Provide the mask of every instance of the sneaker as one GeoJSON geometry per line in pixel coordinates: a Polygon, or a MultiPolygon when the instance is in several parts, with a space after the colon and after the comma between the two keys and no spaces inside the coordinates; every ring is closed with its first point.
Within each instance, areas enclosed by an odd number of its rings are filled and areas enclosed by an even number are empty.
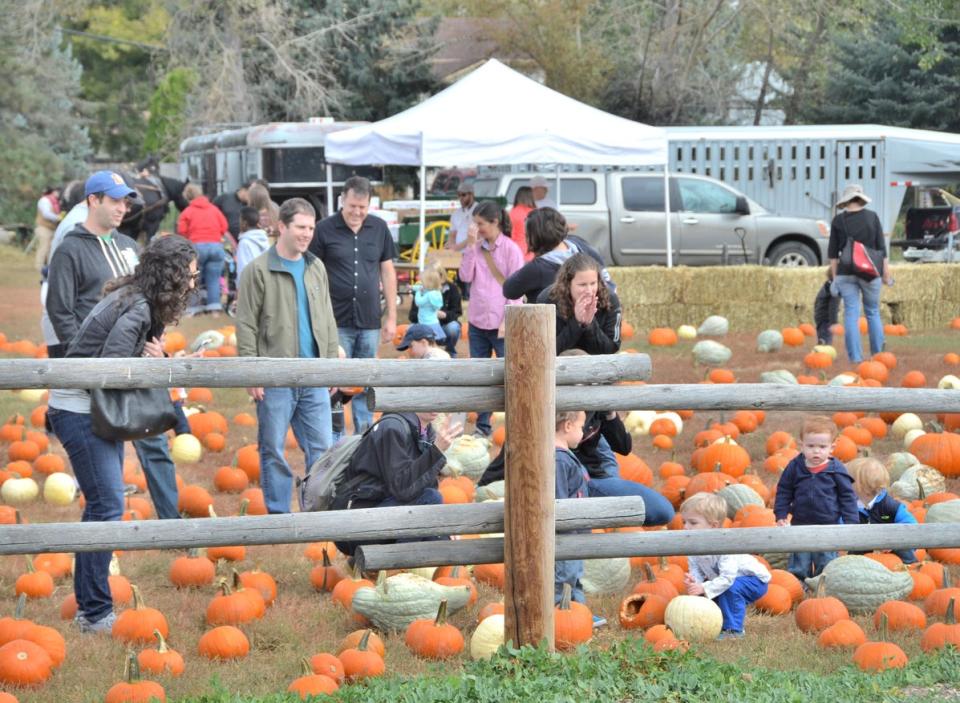
{"type": "Polygon", "coordinates": [[[737,639],[742,639],[745,635],[743,631],[736,631],[724,630],[717,636],[716,640],[737,639]]]}
{"type": "Polygon", "coordinates": [[[116,620],[116,614],[111,610],[106,616],[96,621],[91,622],[84,615],[79,614],[74,618],[74,622],[78,625],[79,629],[82,634],[102,633],[110,633],[116,620]]]}
{"type": "Polygon", "coordinates": [[[595,615],[593,617],[593,628],[596,629],[607,625],[607,619],[601,616],[595,615]]]}

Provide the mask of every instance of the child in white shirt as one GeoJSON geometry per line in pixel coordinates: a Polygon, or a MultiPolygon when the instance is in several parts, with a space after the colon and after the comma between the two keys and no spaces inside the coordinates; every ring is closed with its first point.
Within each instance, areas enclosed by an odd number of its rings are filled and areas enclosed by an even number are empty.
{"type": "MultiPolygon", "coordinates": [[[[745,554],[692,556],[688,558],[688,572],[685,578],[687,595],[703,595],[715,601],[720,608],[723,615],[722,631],[718,639],[739,638],[744,636],[744,620],[747,604],[754,602],[766,594],[771,574],[755,557],[745,554]]],[[[684,501],[680,508],[685,530],[714,529],[721,527],[726,516],[727,504],[722,497],[709,493],[698,493],[684,501]]]]}

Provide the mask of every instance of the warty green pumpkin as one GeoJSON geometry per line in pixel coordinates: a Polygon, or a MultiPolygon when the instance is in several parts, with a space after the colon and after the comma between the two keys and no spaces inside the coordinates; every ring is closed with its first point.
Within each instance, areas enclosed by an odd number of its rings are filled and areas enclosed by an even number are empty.
{"type": "Polygon", "coordinates": [[[441,600],[447,600],[447,612],[452,613],[465,607],[469,601],[471,592],[469,586],[445,586],[411,573],[402,573],[385,578],[382,572],[374,588],[360,588],[355,593],[352,601],[353,611],[367,618],[378,628],[384,630],[404,630],[412,621],[435,616],[441,600]]]}
{"type": "Polygon", "coordinates": [[[581,581],[584,591],[591,594],[606,594],[619,593],[627,588],[631,575],[630,558],[619,558],[595,559],[584,560],[584,573],[581,581]]]}
{"type": "Polygon", "coordinates": [[[727,517],[733,519],[738,510],[748,505],[756,505],[761,507],[765,507],[765,503],[758,493],[747,485],[738,483],[731,484],[718,491],[717,495],[723,498],[727,504],[727,517]]]}
{"type": "Polygon", "coordinates": [[[820,576],[804,579],[811,589],[816,590],[820,581],[824,581],[826,594],[837,598],[842,601],[851,613],[871,613],[886,601],[904,599],[913,590],[913,579],[907,571],[897,572],[891,571],[878,562],[863,556],[855,555],[846,555],[838,558],[828,564],[820,576]]]}

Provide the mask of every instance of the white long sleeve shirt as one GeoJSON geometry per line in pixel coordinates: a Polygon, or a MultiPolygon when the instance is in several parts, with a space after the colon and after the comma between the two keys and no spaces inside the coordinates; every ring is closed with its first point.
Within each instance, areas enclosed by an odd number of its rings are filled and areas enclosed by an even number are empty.
{"type": "Polygon", "coordinates": [[[765,583],[769,583],[772,574],[753,556],[744,554],[733,554],[731,555],[708,555],[692,556],[688,558],[688,573],[699,583],[703,584],[706,596],[713,599],[730,588],[737,577],[751,575],[756,577],[765,583]]]}

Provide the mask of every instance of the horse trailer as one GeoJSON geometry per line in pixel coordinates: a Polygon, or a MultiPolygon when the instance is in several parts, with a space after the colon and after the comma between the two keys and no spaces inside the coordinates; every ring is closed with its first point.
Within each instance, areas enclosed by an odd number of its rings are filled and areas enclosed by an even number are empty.
{"type": "Polygon", "coordinates": [[[328,211],[347,178],[353,175],[363,175],[374,181],[382,181],[383,168],[347,166],[325,162],[324,145],[327,134],[365,124],[367,122],[337,122],[330,118],[320,118],[305,122],[273,123],[239,128],[190,137],[180,144],[180,177],[199,184],[210,199],[224,192],[232,192],[251,179],[265,179],[269,184],[271,197],[279,202],[291,197],[306,197],[322,212],[328,211]]]}

